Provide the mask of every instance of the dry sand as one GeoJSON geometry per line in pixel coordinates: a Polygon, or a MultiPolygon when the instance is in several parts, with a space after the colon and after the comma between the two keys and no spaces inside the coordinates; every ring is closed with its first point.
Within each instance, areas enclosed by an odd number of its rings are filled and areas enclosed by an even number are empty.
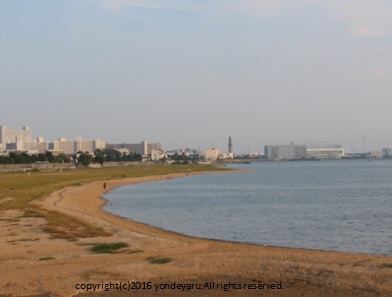
{"type": "MultiPolygon", "coordinates": [[[[58,211],[80,218],[103,228],[112,234],[110,237],[86,238],[73,242],[62,239],[54,239],[41,230],[46,221],[41,218],[21,218],[21,211],[13,210],[0,213],[0,296],[142,296],[321,296],[392,296],[392,257],[372,255],[259,246],[193,238],[165,231],[108,214],[100,210],[105,202],[100,198],[103,192],[102,182],[94,182],[83,186],[63,189],[40,201],[45,209],[58,211]],[[148,289],[136,289],[128,291],[111,290],[106,292],[101,289],[91,293],[77,288],[77,284],[110,284],[141,282],[148,289]],[[90,246],[84,244],[102,242],[127,242],[130,246],[114,254],[94,254],[89,251],[90,246]],[[197,289],[181,291],[178,286],[183,284],[206,285],[210,286],[214,285],[216,289],[197,289]],[[152,264],[147,261],[148,257],[170,257],[172,261],[165,264],[152,264]],[[243,289],[249,284],[258,286],[264,284],[264,289],[243,289]],[[267,289],[267,285],[275,285],[281,285],[283,289],[267,289]],[[155,285],[167,284],[165,289],[155,291],[155,285]],[[230,290],[223,290],[228,283],[232,284],[230,290]],[[176,283],[176,290],[167,286],[176,283]]],[[[180,177],[181,173],[162,176],[155,176],[109,181],[106,190],[125,184],[145,182],[180,177]]]]}

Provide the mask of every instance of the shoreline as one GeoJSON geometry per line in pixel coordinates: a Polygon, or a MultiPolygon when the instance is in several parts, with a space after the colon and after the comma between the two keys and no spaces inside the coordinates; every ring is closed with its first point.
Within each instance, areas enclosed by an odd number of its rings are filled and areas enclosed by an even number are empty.
{"type": "MultiPolygon", "coordinates": [[[[260,282],[283,283],[284,290],[270,292],[272,296],[315,296],[324,294],[328,296],[387,296],[392,294],[392,268],[388,268],[392,261],[392,256],[360,254],[341,252],[267,246],[192,237],[137,222],[105,212],[101,207],[106,204],[102,194],[122,185],[163,180],[197,174],[207,174],[201,172],[193,173],[185,173],[112,180],[108,181],[106,190],[103,189],[102,182],[94,182],[78,187],[66,188],[54,193],[42,200],[42,206],[48,210],[55,210],[81,219],[104,229],[112,234],[110,237],[84,238],[72,243],[63,239],[51,239],[47,233],[40,231],[43,221],[39,218],[24,218],[14,227],[20,235],[12,235],[12,222],[5,226],[9,236],[1,236],[0,259],[0,269],[8,272],[0,277],[0,291],[11,296],[49,295],[54,294],[60,297],[69,297],[87,292],[75,289],[75,283],[87,282],[96,283],[116,281],[189,282],[207,281],[226,282],[260,282]],[[88,244],[100,242],[127,242],[130,246],[128,250],[114,254],[91,254],[88,244]],[[163,265],[154,265],[145,260],[150,257],[167,257],[173,260],[163,265]],[[47,261],[39,260],[46,256],[51,259],[47,261]]],[[[235,290],[229,292],[209,290],[209,291],[190,291],[181,295],[212,296],[241,296],[245,293],[250,296],[259,296],[260,292],[235,290]]],[[[87,296],[118,296],[118,292],[91,293],[87,296]]],[[[142,292],[138,296],[153,296],[149,290],[142,292]]],[[[167,296],[176,296],[177,292],[167,291],[167,296]]]]}

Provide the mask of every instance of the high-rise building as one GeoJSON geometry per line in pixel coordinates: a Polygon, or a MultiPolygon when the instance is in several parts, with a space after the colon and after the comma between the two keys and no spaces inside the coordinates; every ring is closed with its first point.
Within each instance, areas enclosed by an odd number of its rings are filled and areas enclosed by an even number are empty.
{"type": "Polygon", "coordinates": [[[64,154],[69,155],[75,154],[80,151],[83,152],[88,152],[92,153],[93,152],[97,149],[103,149],[106,147],[106,143],[103,141],[98,139],[96,140],[83,140],[82,137],[78,137],[77,136],[76,141],[68,140],[64,139],[66,138],[60,138],[56,140],[50,145],[50,149],[52,149],[56,151],[62,151],[64,154]]]}
{"type": "Polygon", "coordinates": [[[31,143],[32,141],[32,132],[29,127],[24,126],[21,130],[8,129],[6,126],[0,126],[0,149],[5,151],[7,147],[7,143],[10,147],[15,147],[16,150],[24,150],[25,143],[31,143]]]}
{"type": "Polygon", "coordinates": [[[29,143],[25,143],[24,146],[24,150],[31,154],[36,153],[45,153],[49,148],[49,143],[42,137],[37,137],[35,141],[29,143]]]}

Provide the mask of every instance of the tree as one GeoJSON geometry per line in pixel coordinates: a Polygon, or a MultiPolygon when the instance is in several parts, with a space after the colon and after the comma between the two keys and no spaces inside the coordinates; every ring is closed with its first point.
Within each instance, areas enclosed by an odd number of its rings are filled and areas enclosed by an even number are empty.
{"type": "Polygon", "coordinates": [[[49,163],[53,163],[55,159],[52,153],[53,152],[47,151],[45,153],[45,157],[46,161],[51,162],[49,163]]]}
{"type": "Polygon", "coordinates": [[[10,152],[9,155],[12,159],[14,159],[15,164],[24,164],[33,163],[35,160],[36,159],[32,157],[27,154],[28,153],[22,152],[23,153],[15,152],[10,152]]]}
{"type": "Polygon", "coordinates": [[[118,150],[108,148],[104,150],[105,156],[105,160],[108,161],[121,161],[121,154],[118,150]]]}
{"type": "Polygon", "coordinates": [[[78,163],[79,163],[83,166],[87,167],[88,165],[94,161],[94,157],[88,153],[87,152],[85,153],[81,153],[78,158],[78,163]]]}
{"type": "Polygon", "coordinates": [[[70,162],[70,158],[67,157],[64,153],[60,153],[58,156],[54,157],[54,162],[59,163],[68,163],[70,162]]]}
{"type": "Polygon", "coordinates": [[[94,161],[97,163],[103,164],[105,160],[105,156],[103,151],[100,149],[96,149],[94,153],[95,155],[94,161]]]}
{"type": "Polygon", "coordinates": [[[0,164],[14,164],[15,162],[15,160],[9,156],[0,156],[0,164]]]}

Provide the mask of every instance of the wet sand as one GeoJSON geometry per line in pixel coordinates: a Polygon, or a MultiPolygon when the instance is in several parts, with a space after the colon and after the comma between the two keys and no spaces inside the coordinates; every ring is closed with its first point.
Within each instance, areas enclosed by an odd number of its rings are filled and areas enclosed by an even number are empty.
{"type": "MultiPolygon", "coordinates": [[[[74,241],[53,238],[42,230],[46,220],[39,218],[21,218],[21,211],[16,210],[1,212],[0,217],[0,296],[110,296],[392,296],[392,257],[372,255],[261,246],[194,238],[162,230],[105,213],[101,208],[106,202],[101,198],[104,190],[102,182],[94,182],[83,186],[63,189],[54,193],[40,202],[45,209],[58,211],[84,220],[103,228],[112,235],[108,237],[85,238],[74,241]],[[125,242],[130,246],[112,254],[95,254],[90,252],[90,243],[102,243],[125,242]],[[147,259],[152,257],[172,259],[167,264],[151,264],[147,259]],[[96,292],[83,290],[86,284],[95,285],[96,292]],[[112,283],[112,290],[105,291],[103,286],[112,283]],[[126,291],[115,290],[120,287],[126,291]],[[126,290],[133,285],[135,289],[126,290]]],[[[148,182],[184,176],[186,174],[171,174],[163,176],[153,176],[111,181],[107,183],[106,191],[125,184],[148,182]]]]}

